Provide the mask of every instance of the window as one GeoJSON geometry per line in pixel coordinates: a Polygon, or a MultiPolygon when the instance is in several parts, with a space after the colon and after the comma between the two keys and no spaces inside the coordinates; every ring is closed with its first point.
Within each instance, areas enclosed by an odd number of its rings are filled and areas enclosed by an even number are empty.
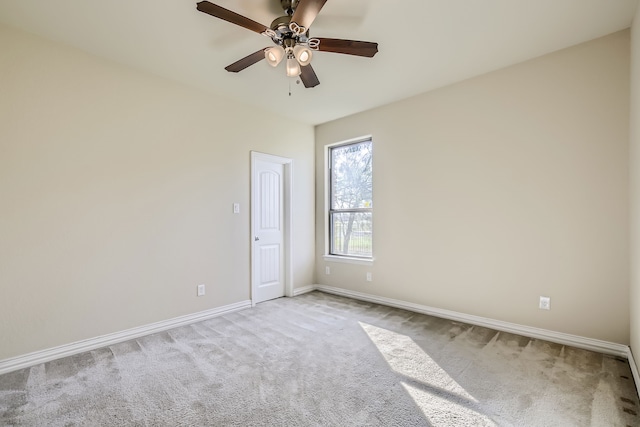
{"type": "Polygon", "coordinates": [[[330,255],[365,258],[372,259],[372,226],[373,204],[372,179],[372,139],[329,147],[330,204],[329,215],[329,229],[330,255]]]}

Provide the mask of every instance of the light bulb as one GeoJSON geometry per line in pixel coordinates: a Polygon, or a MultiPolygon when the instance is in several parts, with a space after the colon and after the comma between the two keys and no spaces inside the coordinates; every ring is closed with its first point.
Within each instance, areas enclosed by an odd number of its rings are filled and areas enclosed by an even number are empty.
{"type": "Polygon", "coordinates": [[[286,68],[286,72],[288,77],[295,77],[300,75],[301,74],[301,70],[300,65],[296,59],[292,57],[291,57],[287,59],[286,68]]]}
{"type": "Polygon", "coordinates": [[[276,67],[280,63],[284,57],[285,52],[283,46],[273,46],[265,50],[265,57],[267,61],[272,67],[276,67]]]}
{"type": "Polygon", "coordinates": [[[293,52],[300,65],[303,66],[309,65],[311,61],[312,57],[312,51],[308,47],[301,45],[297,45],[293,47],[293,52]]]}

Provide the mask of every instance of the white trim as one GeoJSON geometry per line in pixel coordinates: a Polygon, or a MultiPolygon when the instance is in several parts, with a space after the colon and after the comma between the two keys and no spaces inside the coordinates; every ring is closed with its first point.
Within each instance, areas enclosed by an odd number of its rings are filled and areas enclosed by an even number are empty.
{"type": "Polygon", "coordinates": [[[286,265],[285,268],[286,281],[285,288],[285,296],[290,297],[294,296],[293,269],[293,159],[280,158],[287,163],[283,163],[285,180],[283,189],[285,197],[284,203],[285,217],[285,227],[284,234],[285,248],[284,252],[286,265]]]}
{"type": "Polygon", "coordinates": [[[561,344],[625,358],[629,356],[629,347],[625,345],[574,335],[542,329],[506,322],[422,305],[363,293],[324,285],[316,285],[315,288],[320,291],[384,305],[403,309],[415,312],[489,328],[511,333],[561,344]]]}
{"type": "Polygon", "coordinates": [[[630,347],[628,347],[627,358],[633,375],[633,379],[636,387],[636,391],[640,397],[640,375],[635,361],[633,355],[632,351],[630,347]]]}
{"type": "Polygon", "coordinates": [[[298,296],[316,290],[316,287],[312,285],[294,289],[293,295],[296,296],[298,296]]]}
{"type": "Polygon", "coordinates": [[[330,197],[330,166],[330,158],[329,154],[331,149],[343,145],[355,144],[369,140],[373,142],[373,135],[369,134],[333,143],[327,144],[323,147],[324,153],[324,167],[323,171],[324,179],[324,204],[323,208],[324,234],[324,253],[325,261],[332,261],[366,265],[373,265],[373,259],[369,260],[363,260],[356,258],[357,262],[351,262],[355,258],[336,256],[330,254],[329,223],[329,212],[331,204],[330,197]],[[328,259],[333,257],[340,259],[328,259]]]}
{"type": "Polygon", "coordinates": [[[369,135],[365,135],[357,137],[352,138],[338,142],[326,144],[328,145],[324,146],[328,148],[333,148],[338,146],[354,144],[361,142],[374,139],[373,138],[373,134],[367,134],[369,135]]]}
{"type": "Polygon", "coordinates": [[[38,351],[8,359],[0,360],[0,374],[2,374],[69,356],[111,345],[143,336],[190,324],[251,307],[251,302],[247,300],[216,308],[174,318],[137,327],[60,346],[38,351]]]}
{"type": "Polygon", "coordinates": [[[324,167],[323,171],[324,185],[324,191],[323,198],[324,202],[323,211],[323,219],[324,227],[323,232],[324,236],[324,252],[325,256],[330,252],[329,225],[329,218],[330,196],[330,178],[329,167],[330,161],[329,156],[330,148],[331,144],[324,146],[324,167]]]}
{"type": "Polygon", "coordinates": [[[349,257],[344,256],[328,255],[324,255],[323,257],[326,262],[332,262],[352,264],[372,266],[374,259],[368,259],[349,257]]]}
{"type": "Polygon", "coordinates": [[[250,213],[251,218],[250,223],[251,231],[250,235],[251,271],[250,287],[252,302],[252,306],[256,306],[255,297],[256,293],[254,280],[256,267],[255,265],[254,242],[255,230],[254,184],[255,164],[256,160],[260,160],[283,165],[284,184],[284,233],[285,285],[284,294],[288,297],[294,297],[293,274],[293,262],[292,258],[293,250],[293,238],[292,234],[293,220],[293,161],[292,159],[255,151],[251,151],[250,204],[251,208],[250,213]]]}

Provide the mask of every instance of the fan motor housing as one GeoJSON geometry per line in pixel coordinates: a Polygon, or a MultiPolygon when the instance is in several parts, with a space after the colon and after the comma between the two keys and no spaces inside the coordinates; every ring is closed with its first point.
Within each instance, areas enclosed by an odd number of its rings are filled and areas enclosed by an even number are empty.
{"type": "Polygon", "coordinates": [[[287,32],[289,28],[289,25],[291,20],[291,16],[283,16],[276,18],[271,24],[270,28],[275,31],[279,31],[282,33],[287,32]]]}
{"type": "Polygon", "coordinates": [[[295,35],[292,31],[289,26],[291,21],[292,16],[282,16],[277,18],[271,23],[270,28],[277,34],[276,38],[272,38],[276,44],[280,44],[277,40],[287,39],[289,38],[304,42],[309,38],[309,31],[303,34],[295,35]]]}

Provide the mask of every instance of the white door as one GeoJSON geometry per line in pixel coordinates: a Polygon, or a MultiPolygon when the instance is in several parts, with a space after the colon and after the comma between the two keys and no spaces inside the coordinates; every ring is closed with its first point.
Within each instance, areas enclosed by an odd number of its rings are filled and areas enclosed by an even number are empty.
{"type": "Polygon", "coordinates": [[[284,198],[284,164],[254,157],[253,170],[253,184],[252,188],[253,198],[253,248],[252,298],[254,304],[264,301],[285,296],[285,279],[284,198]]]}

